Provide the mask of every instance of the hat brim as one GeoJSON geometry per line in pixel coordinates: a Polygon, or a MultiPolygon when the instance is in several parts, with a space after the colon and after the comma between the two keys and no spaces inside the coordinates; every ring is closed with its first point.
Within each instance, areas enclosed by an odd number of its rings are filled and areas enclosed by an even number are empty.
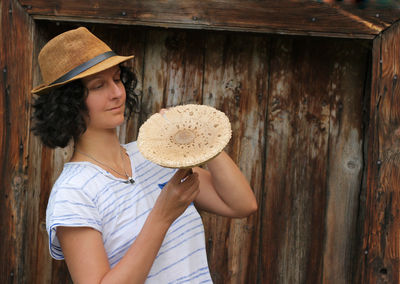
{"type": "Polygon", "coordinates": [[[34,88],[31,92],[32,94],[36,94],[37,95],[42,94],[66,84],[75,80],[84,78],[91,75],[95,74],[110,68],[124,62],[134,58],[134,56],[118,56],[118,55],[106,59],[103,61],[86,70],[70,79],[66,81],[51,85],[45,84],[40,85],[34,88]]]}

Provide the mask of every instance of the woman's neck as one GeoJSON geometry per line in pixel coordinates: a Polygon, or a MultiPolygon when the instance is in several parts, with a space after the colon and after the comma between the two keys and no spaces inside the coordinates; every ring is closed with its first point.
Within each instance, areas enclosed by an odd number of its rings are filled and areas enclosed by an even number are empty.
{"type": "Polygon", "coordinates": [[[72,157],[71,161],[76,161],[87,160],[88,156],[100,161],[108,163],[111,165],[116,165],[120,163],[121,159],[121,147],[116,133],[116,129],[104,130],[95,130],[87,129],[84,134],[81,135],[77,141],[75,141],[75,148],[76,150],[72,157]],[[79,152],[88,155],[79,155],[79,152]]]}

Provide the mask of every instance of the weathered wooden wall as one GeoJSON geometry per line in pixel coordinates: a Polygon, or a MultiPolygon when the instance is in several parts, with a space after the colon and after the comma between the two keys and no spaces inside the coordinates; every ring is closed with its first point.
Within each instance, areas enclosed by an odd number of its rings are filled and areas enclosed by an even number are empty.
{"type": "Polygon", "coordinates": [[[303,7],[294,0],[286,6],[271,2],[250,1],[246,7],[247,14],[239,9],[244,4],[237,0],[225,10],[224,1],[208,1],[197,6],[192,2],[169,1],[179,10],[171,21],[170,9],[161,1],[151,0],[140,6],[120,0],[129,6],[128,15],[121,15],[119,6],[112,9],[108,0],[97,8],[88,2],[68,1],[64,5],[40,0],[28,1],[1,0],[0,107],[0,283],[71,283],[65,262],[51,260],[48,251],[48,240],[45,228],[45,209],[52,184],[71,154],[71,147],[54,151],[44,148],[30,130],[30,89],[40,81],[36,58],[40,49],[47,40],[63,31],[84,24],[119,53],[137,55],[131,64],[138,76],[142,100],[137,113],[119,129],[120,141],[125,142],[136,139],[138,128],[147,117],[160,108],[187,103],[201,103],[214,106],[224,111],[232,121],[233,137],[226,150],[240,166],[250,181],[259,202],[259,211],[248,218],[232,220],[201,212],[205,224],[210,268],[215,283],[386,283],[399,281],[399,229],[398,198],[399,186],[398,154],[399,130],[398,83],[399,25],[393,23],[399,16],[393,11],[388,14],[367,9],[363,12],[313,3],[303,7]],[[80,15],[82,10],[90,11],[88,18],[78,23],[57,22],[57,18],[69,20],[80,15]],[[279,18],[270,13],[276,5],[284,10],[279,18]],[[241,33],[240,30],[277,33],[281,35],[241,33]],[[202,29],[233,30],[237,32],[193,30],[196,25],[202,29]],[[153,26],[187,27],[192,29],[162,29],[153,26]],[[327,36],[326,37],[292,36],[287,34],[327,36]],[[314,21],[310,21],[309,12],[314,12],[314,21]],[[302,19],[303,27],[298,26],[296,19],[302,19]],[[123,26],[109,24],[115,20],[123,26]],[[335,36],[360,40],[331,38],[335,36]],[[27,13],[36,16],[33,21],[27,13]],[[86,21],[107,24],[91,24],[86,21]]]}
{"type": "MultiPolygon", "coordinates": [[[[363,166],[363,105],[369,46],[365,41],[340,40],[300,37],[282,37],[252,34],[134,28],[125,26],[87,25],[92,31],[107,42],[120,54],[136,54],[133,66],[137,71],[142,98],[140,110],[119,132],[122,142],[135,140],[138,127],[148,116],[162,107],[195,102],[214,106],[226,112],[232,122],[233,137],[226,150],[238,163],[249,179],[260,204],[258,213],[246,219],[232,220],[203,213],[206,230],[210,266],[215,283],[344,283],[351,280],[358,208],[363,166]]],[[[70,153],[70,148],[51,151],[45,148],[31,134],[29,153],[29,181],[27,188],[32,197],[27,203],[30,208],[27,223],[33,227],[26,230],[34,246],[25,248],[32,273],[26,277],[39,283],[61,283],[70,281],[64,262],[50,260],[48,253],[45,227],[45,207],[52,184],[70,153]]],[[[35,53],[50,37],[77,25],[42,21],[35,24],[35,53]]],[[[38,81],[38,69],[34,67],[34,81],[38,81]]]]}
{"type": "Polygon", "coordinates": [[[361,187],[361,179],[363,158],[362,151],[362,115],[364,80],[366,75],[367,51],[362,45],[349,41],[304,39],[279,40],[275,47],[271,62],[271,71],[267,136],[267,150],[265,178],[265,201],[263,208],[261,239],[263,246],[260,252],[265,263],[264,268],[263,283],[349,283],[351,275],[352,253],[356,226],[358,198],[361,187]]]}

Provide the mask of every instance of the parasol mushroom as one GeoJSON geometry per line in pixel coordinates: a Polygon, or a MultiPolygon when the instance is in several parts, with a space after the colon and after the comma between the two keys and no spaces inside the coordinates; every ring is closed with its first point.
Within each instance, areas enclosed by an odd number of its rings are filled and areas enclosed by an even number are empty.
{"type": "Polygon", "coordinates": [[[231,126],[228,117],[222,112],[210,106],[191,104],[169,108],[164,114],[158,113],[154,114],[146,120],[144,124],[140,127],[137,142],[139,150],[145,158],[164,167],[173,168],[190,168],[201,165],[215,157],[222,151],[229,141],[231,137],[231,126]]]}

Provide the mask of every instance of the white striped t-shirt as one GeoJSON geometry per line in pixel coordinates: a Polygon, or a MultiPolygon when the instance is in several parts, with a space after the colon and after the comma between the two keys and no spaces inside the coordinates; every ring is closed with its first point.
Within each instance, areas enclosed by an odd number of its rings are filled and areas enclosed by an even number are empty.
{"type": "MultiPolygon", "coordinates": [[[[49,236],[49,242],[50,252],[53,258],[58,259],[64,258],[56,233],[57,226],[91,227],[102,233],[103,242],[111,268],[115,266],[124,255],[139,233],[161,190],[174,174],[176,170],[161,167],[145,159],[138,151],[136,141],[123,146],[126,150],[130,158],[133,177],[135,181],[134,185],[124,183],[124,180],[114,177],[112,174],[89,162],[76,162],[66,163],[61,174],[54,185],[49,199],[46,215],[46,225],[49,236]]],[[[208,267],[205,248],[204,229],[201,218],[194,206],[190,205],[184,213],[171,225],[150,271],[146,283],[212,283],[208,267]]]]}

